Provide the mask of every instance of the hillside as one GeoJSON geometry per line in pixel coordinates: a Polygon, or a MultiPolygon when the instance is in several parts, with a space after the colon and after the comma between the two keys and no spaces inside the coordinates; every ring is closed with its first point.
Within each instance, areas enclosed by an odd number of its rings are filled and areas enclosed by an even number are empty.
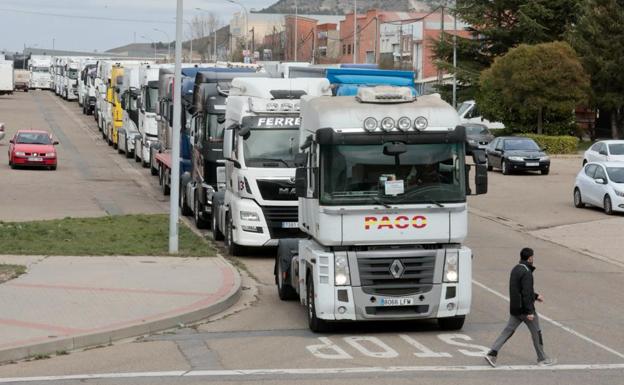
{"type": "MultiPolygon", "coordinates": [[[[363,13],[370,9],[376,8],[387,11],[426,11],[430,9],[429,4],[435,0],[420,1],[414,0],[358,0],[358,13],[363,13]]],[[[349,13],[353,11],[353,1],[337,0],[308,0],[304,1],[298,0],[298,12],[301,14],[324,14],[339,15],[349,13]]],[[[295,0],[279,0],[274,4],[258,12],[261,13],[283,13],[281,14],[295,13],[295,0]]]]}

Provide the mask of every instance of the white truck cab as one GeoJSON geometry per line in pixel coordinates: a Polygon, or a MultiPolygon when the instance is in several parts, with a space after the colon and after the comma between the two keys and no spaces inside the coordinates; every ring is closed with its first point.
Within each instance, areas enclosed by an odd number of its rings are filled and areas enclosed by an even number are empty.
{"type": "Polygon", "coordinates": [[[225,237],[225,243],[232,256],[240,253],[240,246],[264,247],[277,245],[279,238],[297,236],[299,232],[297,208],[298,204],[294,189],[295,166],[294,159],[298,151],[300,118],[299,114],[300,98],[305,95],[318,96],[331,94],[329,82],[325,79],[307,79],[235,78],[232,83],[227,103],[223,150],[225,161],[226,188],[224,200],[217,208],[218,224],[225,237]]]}
{"type": "Polygon", "coordinates": [[[151,162],[150,153],[150,146],[158,141],[158,135],[157,108],[159,101],[159,69],[165,66],[170,67],[169,65],[151,64],[142,64],[139,68],[139,79],[140,95],[138,127],[139,132],[139,136],[135,138],[135,160],[140,161],[145,168],[149,167],[151,162]]]}
{"type": "Polygon", "coordinates": [[[78,81],[79,77],[80,67],[79,59],[75,58],[67,58],[65,65],[64,72],[62,91],[62,96],[67,100],[78,100],[78,81]]]}
{"type": "MultiPolygon", "coordinates": [[[[352,321],[436,319],[442,329],[460,329],[471,306],[472,251],[464,245],[468,229],[468,210],[466,198],[470,193],[465,151],[466,133],[455,110],[438,96],[430,95],[414,98],[409,88],[395,87],[360,88],[358,96],[303,98],[301,108],[302,120],[299,145],[303,152],[297,156],[296,187],[299,211],[299,227],[309,238],[280,240],[275,267],[276,282],[281,300],[298,299],[307,307],[309,326],[313,331],[324,331],[333,321],[352,321]]],[[[487,193],[487,171],[482,150],[474,154],[476,166],[476,194],[487,193]]]]}
{"type": "Polygon", "coordinates": [[[458,113],[460,117],[461,123],[476,123],[485,125],[490,130],[504,129],[505,125],[500,122],[492,122],[482,117],[475,100],[468,100],[461,103],[458,107],[458,113]]]}

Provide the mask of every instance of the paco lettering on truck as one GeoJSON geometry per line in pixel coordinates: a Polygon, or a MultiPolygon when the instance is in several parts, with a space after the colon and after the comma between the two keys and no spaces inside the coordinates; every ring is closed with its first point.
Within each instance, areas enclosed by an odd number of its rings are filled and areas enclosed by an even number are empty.
{"type": "Polygon", "coordinates": [[[371,216],[365,217],[364,222],[365,230],[400,229],[406,229],[410,227],[421,229],[426,227],[428,223],[427,217],[420,215],[410,217],[403,215],[393,217],[386,216],[380,217],[371,216]]]}

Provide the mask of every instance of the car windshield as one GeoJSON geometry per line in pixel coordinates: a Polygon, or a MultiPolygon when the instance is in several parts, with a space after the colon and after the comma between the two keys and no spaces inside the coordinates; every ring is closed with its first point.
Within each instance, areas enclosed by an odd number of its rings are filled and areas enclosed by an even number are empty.
{"type": "Polygon", "coordinates": [[[466,125],[466,131],[468,135],[487,135],[489,132],[487,128],[487,127],[479,125],[466,125]]]}
{"type": "Polygon", "coordinates": [[[147,90],[145,100],[145,110],[148,112],[155,112],[157,107],[158,101],[158,97],[159,89],[157,88],[151,87],[147,87],[147,90]]]}
{"type": "Polygon", "coordinates": [[[464,115],[464,113],[474,104],[470,103],[464,102],[460,104],[458,108],[458,113],[460,116],[460,117],[464,115]]]}
{"type": "Polygon", "coordinates": [[[294,167],[294,157],[298,153],[299,137],[299,133],[298,128],[291,128],[287,129],[252,129],[249,137],[243,143],[245,164],[250,167],[274,167],[285,168],[294,167]]]}
{"type": "Polygon", "coordinates": [[[78,77],[78,70],[76,69],[69,69],[68,72],[68,77],[71,79],[77,79],[78,77]]]}
{"type": "Polygon", "coordinates": [[[609,145],[609,151],[611,155],[624,155],[624,143],[615,143],[609,145]]]}
{"type": "Polygon", "coordinates": [[[504,149],[513,151],[514,150],[536,151],[540,149],[533,140],[529,139],[506,139],[504,142],[504,149]]]}
{"type": "Polygon", "coordinates": [[[361,145],[336,145],[321,147],[322,160],[321,203],[327,205],[388,204],[396,203],[409,204],[465,202],[465,158],[462,144],[453,144],[412,144],[404,146],[405,152],[395,155],[386,155],[383,147],[389,144],[361,145]]]}
{"type": "Polygon", "coordinates": [[[16,139],[16,144],[37,144],[48,145],[52,143],[50,138],[48,134],[44,133],[19,133],[16,139]]]}
{"type": "Polygon", "coordinates": [[[624,167],[607,167],[607,172],[610,180],[615,183],[624,183],[624,167]]]}

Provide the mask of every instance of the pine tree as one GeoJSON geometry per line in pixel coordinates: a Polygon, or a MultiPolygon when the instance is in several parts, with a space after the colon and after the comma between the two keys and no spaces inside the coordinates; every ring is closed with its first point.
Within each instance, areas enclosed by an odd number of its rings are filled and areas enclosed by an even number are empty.
{"type": "Polygon", "coordinates": [[[612,138],[616,139],[622,136],[624,123],[624,0],[588,0],[583,10],[581,18],[569,35],[569,41],[578,53],[586,70],[591,77],[592,101],[595,106],[610,113],[612,138]]]}

